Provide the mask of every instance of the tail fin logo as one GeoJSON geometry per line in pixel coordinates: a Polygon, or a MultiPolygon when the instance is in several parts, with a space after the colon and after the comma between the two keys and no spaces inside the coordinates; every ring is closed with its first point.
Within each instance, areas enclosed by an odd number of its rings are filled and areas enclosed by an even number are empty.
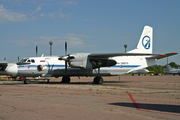
{"type": "Polygon", "coordinates": [[[142,40],[142,45],[143,45],[145,49],[149,49],[150,47],[150,37],[148,36],[144,36],[142,40]]]}

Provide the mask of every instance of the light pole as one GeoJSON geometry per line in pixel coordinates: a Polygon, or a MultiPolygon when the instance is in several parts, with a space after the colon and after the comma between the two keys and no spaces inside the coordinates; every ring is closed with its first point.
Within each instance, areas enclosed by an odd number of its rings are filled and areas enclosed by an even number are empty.
{"type": "Polygon", "coordinates": [[[36,58],[37,56],[38,50],[38,46],[36,46],[36,58]]]}
{"type": "Polygon", "coordinates": [[[125,50],[125,54],[126,52],[127,44],[124,45],[125,50]]]}
{"type": "Polygon", "coordinates": [[[52,54],[52,46],[53,42],[51,41],[49,42],[50,46],[50,57],[52,54]]]}

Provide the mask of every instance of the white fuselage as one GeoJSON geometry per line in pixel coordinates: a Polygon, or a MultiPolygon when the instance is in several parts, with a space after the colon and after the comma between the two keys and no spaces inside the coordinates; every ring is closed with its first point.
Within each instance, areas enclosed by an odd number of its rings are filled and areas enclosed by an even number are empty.
{"type": "MultiPolygon", "coordinates": [[[[50,77],[55,77],[64,76],[65,74],[65,61],[63,60],[58,60],[59,57],[57,56],[49,56],[45,57],[36,57],[24,58],[27,59],[22,62],[26,63],[30,63],[29,64],[19,65],[12,65],[12,66],[7,68],[6,71],[7,72],[12,75],[14,76],[27,77],[35,77],[39,76],[50,77]],[[39,65],[45,66],[40,72],[37,68],[37,67],[39,65]]],[[[150,61],[150,63],[147,63],[145,56],[121,56],[119,57],[112,57],[117,63],[116,65],[109,67],[101,67],[100,70],[100,75],[103,76],[112,76],[125,74],[133,70],[144,68],[148,66],[150,64],[155,64],[155,60],[150,61]]],[[[67,70],[67,74],[70,76],[96,76],[98,72],[98,70],[96,69],[88,69],[76,68],[68,67],[67,70]]]]}

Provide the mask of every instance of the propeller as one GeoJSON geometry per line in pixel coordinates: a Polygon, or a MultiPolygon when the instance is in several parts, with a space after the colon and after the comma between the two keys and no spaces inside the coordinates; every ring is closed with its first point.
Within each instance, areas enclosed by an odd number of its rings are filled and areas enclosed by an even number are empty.
{"type": "MultiPolygon", "coordinates": [[[[67,62],[69,61],[65,60],[65,73],[67,76],[67,62]]],[[[65,56],[67,56],[67,42],[65,42],[65,56]]]]}
{"type": "Polygon", "coordinates": [[[67,54],[67,42],[65,42],[65,56],[63,56],[57,59],[60,60],[64,60],[65,62],[65,73],[67,76],[67,63],[70,59],[74,59],[76,57],[68,55],[67,54]]]}

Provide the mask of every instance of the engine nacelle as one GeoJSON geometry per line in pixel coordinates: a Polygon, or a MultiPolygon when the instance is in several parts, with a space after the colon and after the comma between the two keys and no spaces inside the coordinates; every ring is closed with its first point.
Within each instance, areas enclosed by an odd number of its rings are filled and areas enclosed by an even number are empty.
{"type": "Polygon", "coordinates": [[[91,63],[88,57],[89,53],[74,53],[76,54],[72,54],[69,56],[74,56],[74,59],[69,60],[68,65],[69,63],[69,66],[77,68],[88,69],[92,69],[93,68],[91,63]]]}
{"type": "Polygon", "coordinates": [[[85,69],[92,69],[102,67],[108,67],[116,65],[118,63],[113,59],[103,58],[89,57],[87,56],[91,53],[75,53],[77,54],[73,54],[69,55],[74,57],[74,58],[69,60],[68,62],[70,67],[80,68],[85,69]]]}
{"type": "Polygon", "coordinates": [[[103,59],[90,59],[91,62],[93,66],[93,68],[106,67],[108,67],[116,65],[118,63],[113,59],[109,59],[105,58],[103,59]]]}
{"type": "Polygon", "coordinates": [[[38,65],[37,68],[38,72],[39,71],[47,70],[49,68],[43,65],[38,65]]]}

